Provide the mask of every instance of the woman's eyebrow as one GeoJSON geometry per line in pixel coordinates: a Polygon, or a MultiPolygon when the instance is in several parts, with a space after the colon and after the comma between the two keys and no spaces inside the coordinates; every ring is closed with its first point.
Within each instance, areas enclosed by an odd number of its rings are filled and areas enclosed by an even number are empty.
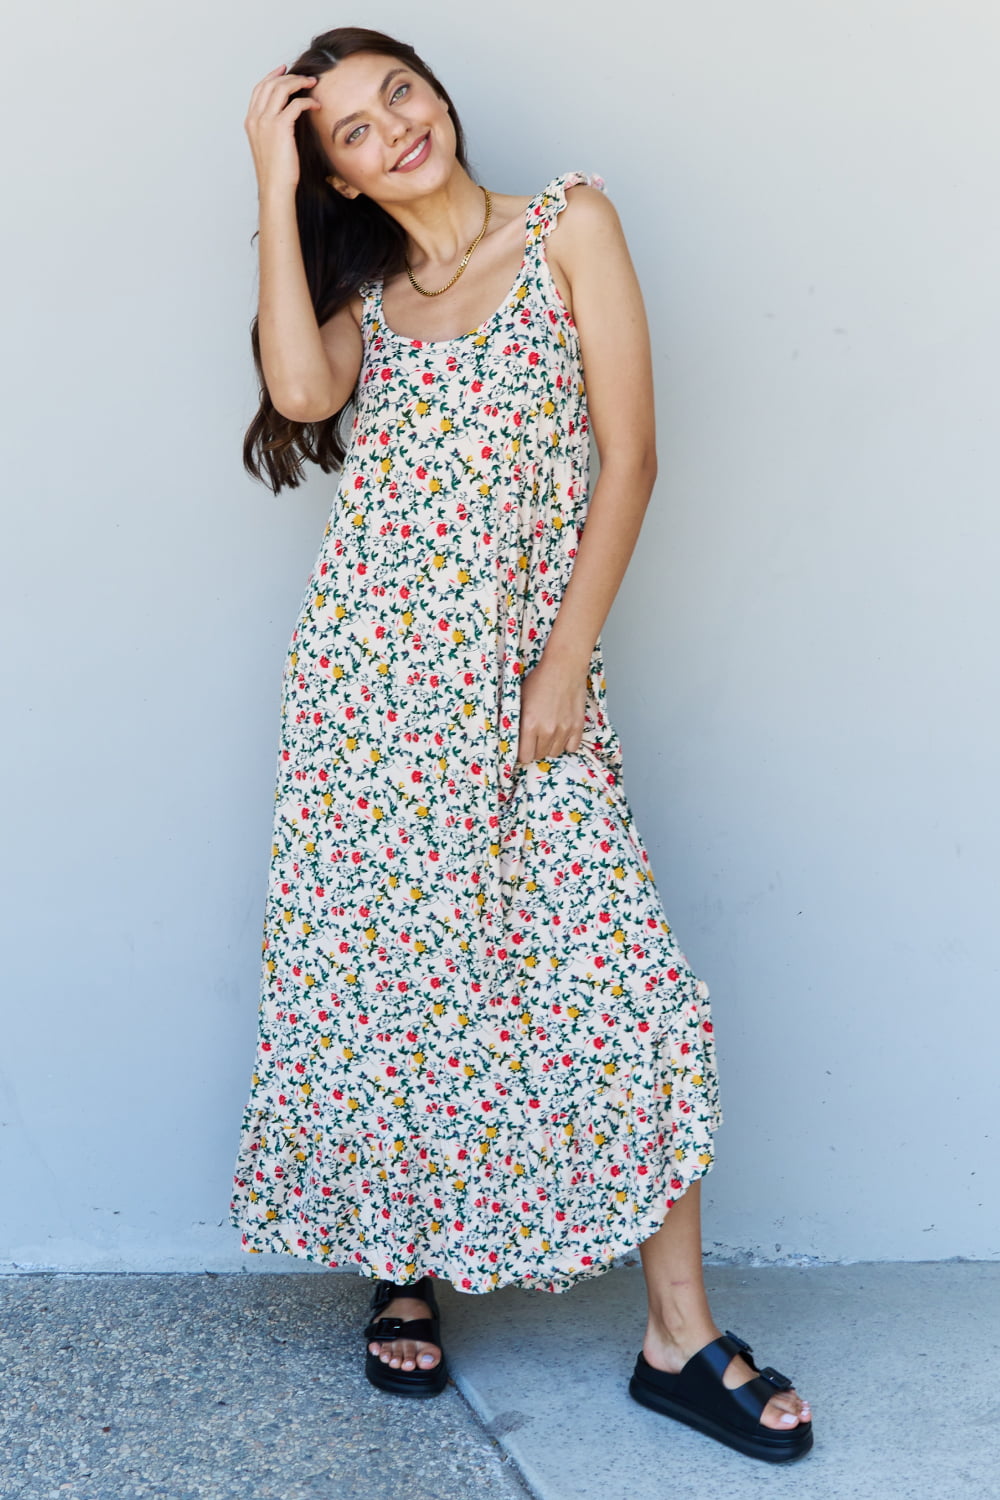
{"type": "MultiPolygon", "coordinates": [[[[335,137],[341,127],[359,118],[362,112],[357,111],[337,121],[331,132],[331,138],[335,137]]],[[[407,70],[401,66],[389,71],[383,80],[377,92],[383,94],[388,85],[396,75],[407,70]]]]}

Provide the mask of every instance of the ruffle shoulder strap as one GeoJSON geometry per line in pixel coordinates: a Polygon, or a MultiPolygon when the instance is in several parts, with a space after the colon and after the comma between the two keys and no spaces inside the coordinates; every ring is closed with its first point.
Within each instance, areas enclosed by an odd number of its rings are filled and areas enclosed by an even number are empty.
{"type": "Polygon", "coordinates": [[[566,189],[579,184],[592,186],[605,193],[606,187],[604,178],[597,174],[575,171],[559,175],[546,185],[531,203],[526,216],[528,244],[536,242],[548,236],[559,214],[567,205],[566,189]]]}

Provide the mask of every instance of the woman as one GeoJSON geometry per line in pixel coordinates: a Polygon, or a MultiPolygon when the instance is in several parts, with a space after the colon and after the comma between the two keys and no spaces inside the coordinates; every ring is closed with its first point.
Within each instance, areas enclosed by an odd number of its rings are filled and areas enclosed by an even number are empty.
{"type": "Polygon", "coordinates": [[[237,1163],[232,1215],[248,1252],[284,1251],[329,1265],[352,1261],[376,1280],[365,1361],[369,1380],[400,1395],[436,1395],[447,1381],[433,1277],[474,1293],[510,1283],[562,1291],[639,1244],[649,1292],[649,1321],[629,1391],[638,1400],[759,1458],[798,1458],[813,1442],[808,1408],[778,1371],[758,1372],[747,1344],[715,1326],[702,1285],[699,1190],[721,1117],[707,986],[692,973],[666,921],[620,779],[620,746],[607,714],[599,633],[631,556],[655,477],[651,358],[642,300],[617,216],[599,178],[567,172],[530,198],[488,192],[471,177],[459,118],[445,89],[409,46],[377,32],[344,27],[319,36],[288,71],[279,65],[255,86],[246,121],[260,188],[260,304],[253,337],[263,399],[244,448],[248,468],[275,488],[298,484],[304,460],[342,471],[332,512],[291,640],[285,676],[257,1058],[237,1163]],[[591,428],[602,466],[590,497],[587,464],[591,428]]]}

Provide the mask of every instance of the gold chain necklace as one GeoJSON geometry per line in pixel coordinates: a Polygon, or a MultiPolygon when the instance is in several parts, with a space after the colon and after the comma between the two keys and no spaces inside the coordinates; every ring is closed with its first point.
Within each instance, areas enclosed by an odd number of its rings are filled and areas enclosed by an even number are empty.
{"type": "Polygon", "coordinates": [[[440,295],[456,282],[464,271],[470,259],[473,252],[484,236],[491,216],[491,196],[488,190],[479,185],[485,196],[486,209],[483,225],[479,233],[470,246],[462,260],[456,272],[444,286],[434,291],[429,291],[420,286],[414,276],[408,258],[405,262],[410,282],[417,291],[423,295],[431,297],[440,295]]]}

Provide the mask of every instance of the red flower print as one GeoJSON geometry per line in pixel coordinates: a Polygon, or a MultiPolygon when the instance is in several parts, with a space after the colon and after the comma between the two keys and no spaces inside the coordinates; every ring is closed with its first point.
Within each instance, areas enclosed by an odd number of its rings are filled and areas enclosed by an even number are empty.
{"type": "Polygon", "coordinates": [[[409,1281],[433,1273],[472,1295],[510,1284],[557,1291],[604,1272],[646,1224],[707,1168],[717,1107],[709,1015],[657,900],[646,854],[621,791],[619,745],[608,715],[600,644],[588,664],[585,754],[548,757],[544,772],[516,760],[522,687],[552,630],[574,565],[591,495],[587,399],[578,338],[545,265],[546,239],[566,201],[567,173],[530,200],[517,293],[471,336],[429,342],[402,337],[383,326],[378,279],[363,291],[361,364],[344,459],[285,662],[252,1094],[233,1180],[231,1211],[245,1248],[409,1281]]]}

